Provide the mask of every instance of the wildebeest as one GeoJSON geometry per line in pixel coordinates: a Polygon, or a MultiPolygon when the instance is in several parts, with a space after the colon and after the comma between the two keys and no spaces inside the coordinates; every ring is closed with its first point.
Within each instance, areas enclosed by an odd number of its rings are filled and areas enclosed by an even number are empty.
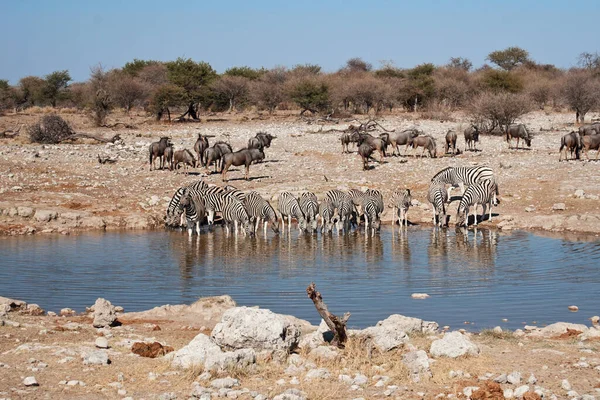
{"type": "Polygon", "coordinates": [[[531,142],[532,136],[527,129],[524,124],[513,124],[508,127],[506,131],[506,139],[508,143],[509,149],[511,148],[512,137],[517,139],[517,144],[516,149],[520,148],[519,147],[519,140],[522,139],[524,140],[528,147],[531,147],[531,142]]]}
{"type": "Polygon", "coordinates": [[[393,153],[391,154],[396,155],[396,154],[401,155],[398,147],[400,145],[406,145],[405,150],[405,155],[409,145],[412,145],[412,140],[419,135],[419,131],[416,129],[408,129],[397,133],[389,133],[389,145],[392,147],[393,153]]]}
{"type": "Polygon", "coordinates": [[[206,149],[204,153],[206,172],[209,173],[209,167],[211,163],[215,162],[215,172],[217,172],[219,165],[221,170],[223,166],[222,159],[224,155],[232,152],[232,147],[228,143],[221,141],[217,141],[213,146],[206,149]]]}
{"type": "Polygon", "coordinates": [[[231,165],[238,166],[245,165],[245,180],[248,180],[249,171],[249,167],[252,162],[263,160],[265,156],[263,151],[259,149],[241,149],[241,150],[223,155],[221,173],[222,171],[222,180],[226,183],[226,174],[228,170],[231,165]]]}
{"type": "Polygon", "coordinates": [[[428,135],[420,135],[412,139],[412,146],[414,150],[419,147],[423,147],[421,156],[422,158],[426,149],[427,149],[431,158],[436,158],[436,144],[435,140],[432,136],[428,135]]]}
{"type": "Polygon", "coordinates": [[[359,137],[359,133],[356,131],[353,131],[349,132],[345,132],[341,135],[340,139],[342,147],[342,154],[345,153],[349,153],[349,144],[352,143],[358,143],[359,137]]]}
{"type": "Polygon", "coordinates": [[[194,151],[196,152],[199,165],[200,165],[204,166],[205,162],[204,158],[204,154],[205,150],[209,147],[209,142],[207,137],[199,133],[198,136],[197,140],[194,146],[194,151]]]}
{"type": "Polygon", "coordinates": [[[158,142],[153,142],[149,147],[149,156],[150,170],[155,169],[154,163],[157,157],[159,159],[160,169],[164,169],[164,153],[165,149],[171,145],[170,138],[168,137],[161,137],[158,142]]]}
{"type": "Polygon", "coordinates": [[[368,144],[375,150],[379,152],[380,158],[379,162],[382,163],[383,159],[385,156],[385,149],[387,145],[383,139],[375,137],[369,134],[359,134],[358,144],[359,148],[364,143],[368,144]]]}
{"type": "Polygon", "coordinates": [[[450,148],[452,148],[452,154],[455,155],[456,153],[456,149],[457,135],[455,131],[451,130],[449,130],[446,135],[445,138],[445,153],[449,153],[450,148]]]}
{"type": "Polygon", "coordinates": [[[559,156],[559,162],[562,161],[563,149],[564,149],[565,160],[568,160],[567,150],[569,150],[571,154],[571,159],[573,156],[573,152],[575,152],[576,159],[580,159],[580,150],[582,145],[581,142],[581,138],[578,132],[573,131],[561,137],[561,143],[559,151],[560,155],[559,156]]]}
{"type": "Polygon", "coordinates": [[[588,150],[597,150],[597,152],[595,160],[598,160],[598,155],[600,152],[600,134],[596,134],[594,135],[588,135],[583,137],[582,140],[582,144],[583,148],[588,160],[589,160],[589,157],[588,150]]]}
{"type": "Polygon", "coordinates": [[[247,149],[258,149],[262,150],[265,148],[269,148],[272,140],[277,137],[265,132],[258,132],[254,137],[249,139],[247,149]]]}
{"type": "Polygon", "coordinates": [[[592,123],[594,124],[589,124],[583,125],[579,127],[579,133],[581,137],[585,136],[597,134],[600,134],[600,123],[592,123]]]}
{"type": "Polygon", "coordinates": [[[173,159],[173,165],[174,169],[178,169],[180,163],[184,163],[184,170],[188,171],[187,170],[190,165],[193,169],[196,165],[196,160],[191,152],[187,149],[182,149],[184,150],[179,150],[174,152],[173,159]]]}
{"type": "Polygon", "coordinates": [[[479,135],[480,133],[478,128],[475,124],[470,126],[464,130],[465,148],[465,153],[467,150],[467,145],[470,151],[476,150],[476,143],[479,142],[479,135]]]}
{"type": "Polygon", "coordinates": [[[173,170],[173,163],[174,151],[173,146],[170,146],[166,147],[164,152],[165,164],[168,165],[169,170],[173,170]]]}
{"type": "Polygon", "coordinates": [[[372,158],[372,154],[375,150],[370,144],[366,143],[362,143],[358,148],[358,154],[361,156],[363,164],[363,170],[368,170],[369,168],[368,162],[370,158],[371,160],[372,158]]]}

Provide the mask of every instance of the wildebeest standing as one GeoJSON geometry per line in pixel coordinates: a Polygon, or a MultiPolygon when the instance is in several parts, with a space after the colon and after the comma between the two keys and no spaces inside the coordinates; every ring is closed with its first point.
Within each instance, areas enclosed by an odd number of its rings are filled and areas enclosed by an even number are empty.
{"type": "Polygon", "coordinates": [[[205,150],[209,147],[209,142],[207,137],[199,133],[198,138],[194,146],[194,151],[196,152],[197,156],[198,163],[203,166],[205,165],[204,154],[205,150]]]}
{"type": "Polygon", "coordinates": [[[398,147],[400,145],[406,145],[405,150],[405,154],[408,149],[408,145],[412,145],[412,140],[419,135],[419,131],[416,129],[409,129],[396,133],[389,133],[389,144],[392,148],[393,152],[392,155],[401,155],[398,147]]]}
{"type": "Polygon", "coordinates": [[[467,145],[470,151],[476,150],[476,143],[479,142],[479,135],[480,133],[478,128],[475,124],[470,126],[464,130],[465,148],[465,153],[467,150],[467,145]]]}
{"type": "Polygon", "coordinates": [[[272,140],[277,137],[265,132],[258,132],[254,137],[249,139],[247,149],[257,149],[264,150],[264,148],[269,148],[272,140]]]}
{"type": "Polygon", "coordinates": [[[344,132],[340,138],[341,143],[342,147],[342,154],[345,153],[349,153],[349,144],[352,143],[358,143],[359,135],[360,134],[356,131],[351,131],[353,132],[344,132]]]}
{"type": "Polygon", "coordinates": [[[457,136],[456,132],[452,130],[449,130],[446,135],[445,138],[445,154],[449,153],[450,148],[452,148],[452,154],[454,155],[456,154],[456,150],[457,136]]]}
{"type": "Polygon", "coordinates": [[[165,164],[168,166],[169,170],[173,170],[173,165],[174,151],[173,146],[170,146],[166,147],[164,152],[165,164]]]}
{"type": "Polygon", "coordinates": [[[228,170],[231,165],[236,166],[245,165],[245,180],[249,180],[249,167],[252,162],[263,160],[265,156],[263,151],[259,149],[243,149],[236,152],[230,153],[223,155],[222,164],[222,178],[223,182],[226,182],[226,174],[228,170]]]}
{"type": "Polygon", "coordinates": [[[179,150],[174,152],[173,159],[173,167],[178,170],[180,162],[184,164],[184,170],[187,171],[189,165],[194,169],[196,165],[196,160],[191,152],[187,149],[182,149],[184,150],[179,150]]]}
{"type": "Polygon", "coordinates": [[[600,123],[592,123],[594,124],[589,124],[583,125],[579,127],[579,133],[581,137],[585,136],[597,134],[600,134],[600,123]]]}
{"type": "Polygon", "coordinates": [[[578,132],[573,131],[561,137],[561,143],[559,151],[560,155],[559,156],[559,162],[562,161],[563,149],[564,149],[565,160],[568,160],[567,150],[569,150],[571,154],[571,159],[573,156],[573,152],[575,152],[576,159],[580,159],[581,138],[578,132]]]}
{"type": "Polygon", "coordinates": [[[220,169],[221,171],[223,166],[222,162],[222,158],[224,155],[233,152],[231,147],[228,143],[221,141],[217,141],[213,146],[206,149],[204,153],[205,158],[205,162],[206,172],[209,173],[209,167],[211,163],[215,162],[215,173],[220,169]]]}
{"type": "Polygon", "coordinates": [[[436,144],[435,140],[432,136],[428,135],[420,135],[412,139],[412,146],[414,150],[419,147],[423,147],[421,157],[423,157],[426,149],[428,151],[431,158],[436,158],[436,144]]]}
{"type": "Polygon", "coordinates": [[[150,170],[155,169],[154,163],[157,157],[159,159],[160,169],[164,169],[164,153],[165,149],[171,145],[169,137],[161,137],[158,142],[153,142],[149,147],[149,156],[150,170]]]}
{"type": "Polygon", "coordinates": [[[387,145],[383,139],[375,137],[369,134],[359,134],[358,147],[364,143],[368,144],[375,150],[379,152],[380,158],[379,162],[382,163],[383,159],[386,155],[385,153],[385,149],[387,145]]]}
{"type": "Polygon", "coordinates": [[[369,159],[372,159],[372,154],[375,150],[370,144],[366,143],[362,143],[358,148],[358,154],[361,156],[363,164],[363,170],[367,170],[369,169],[369,165],[368,163],[369,159]]]}
{"type": "Polygon", "coordinates": [[[520,148],[519,147],[519,140],[522,138],[529,148],[531,146],[531,142],[532,136],[527,129],[524,124],[513,124],[508,127],[506,131],[506,138],[510,150],[511,146],[512,138],[516,138],[517,142],[516,149],[520,148]]]}
{"type": "Polygon", "coordinates": [[[582,144],[583,148],[588,160],[589,160],[589,156],[588,151],[591,150],[597,150],[597,152],[595,160],[598,160],[598,155],[600,152],[600,134],[596,134],[594,135],[590,135],[584,136],[582,140],[582,144]]]}

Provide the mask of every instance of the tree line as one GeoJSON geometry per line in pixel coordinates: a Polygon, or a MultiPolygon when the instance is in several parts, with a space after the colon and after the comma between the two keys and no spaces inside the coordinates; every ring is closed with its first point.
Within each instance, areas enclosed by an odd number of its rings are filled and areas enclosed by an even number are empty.
{"type": "Polygon", "coordinates": [[[112,109],[121,108],[128,112],[134,108],[142,108],[157,119],[197,120],[201,111],[207,110],[219,112],[243,110],[252,107],[272,113],[276,110],[298,109],[302,113],[316,113],[341,116],[353,114],[378,113],[401,108],[411,112],[421,112],[432,118],[444,118],[453,110],[467,110],[474,118],[491,119],[492,125],[503,126],[506,118],[537,108],[552,107],[558,109],[568,108],[574,111],[578,122],[583,122],[587,112],[600,108],[600,56],[597,52],[580,54],[577,67],[566,70],[533,61],[526,50],[514,46],[489,53],[486,64],[476,70],[468,59],[460,57],[451,58],[446,65],[422,64],[406,69],[397,68],[391,63],[384,63],[377,69],[360,58],[353,58],[337,71],[325,74],[319,65],[310,64],[271,68],[232,67],[220,75],[206,62],[182,58],[167,62],[134,59],[120,68],[107,70],[100,66],[93,67],[87,82],[73,82],[68,71],[55,71],[43,77],[26,76],[13,87],[5,80],[0,80],[0,112],[12,109],[17,111],[35,106],[70,107],[88,111],[97,126],[102,126],[112,109]]]}

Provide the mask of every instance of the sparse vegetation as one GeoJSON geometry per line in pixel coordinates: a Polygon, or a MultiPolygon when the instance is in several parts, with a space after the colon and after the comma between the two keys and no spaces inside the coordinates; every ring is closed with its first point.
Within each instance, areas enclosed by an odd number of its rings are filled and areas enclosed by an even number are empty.
{"type": "Polygon", "coordinates": [[[474,99],[469,108],[469,113],[473,121],[478,125],[484,127],[484,131],[490,132],[496,128],[500,128],[502,132],[506,132],[508,126],[514,123],[517,119],[531,110],[531,103],[528,97],[522,94],[500,93],[483,93],[474,99]]]}
{"type": "Polygon", "coordinates": [[[57,115],[52,114],[42,117],[38,123],[31,125],[28,129],[29,137],[32,142],[46,144],[55,144],[60,142],[69,136],[73,135],[74,133],[70,126],[64,119],[57,115]]]}

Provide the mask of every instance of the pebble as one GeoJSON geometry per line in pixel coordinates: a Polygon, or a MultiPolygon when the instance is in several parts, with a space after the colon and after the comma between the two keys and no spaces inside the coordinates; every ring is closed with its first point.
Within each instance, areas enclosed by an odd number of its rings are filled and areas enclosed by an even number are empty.
{"type": "Polygon", "coordinates": [[[515,397],[519,398],[523,397],[524,394],[529,391],[529,387],[528,385],[525,385],[521,386],[516,389],[515,388],[514,395],[515,397]]]}
{"type": "Polygon", "coordinates": [[[118,395],[123,396],[127,394],[127,391],[124,389],[119,389],[117,392],[118,395]]]}
{"type": "Polygon", "coordinates": [[[565,203],[556,203],[552,206],[552,210],[558,210],[563,211],[561,210],[566,210],[566,206],[565,203]]]}
{"type": "Polygon", "coordinates": [[[503,393],[505,399],[512,399],[514,397],[514,393],[513,389],[509,388],[508,388],[504,390],[503,393]]]}
{"type": "Polygon", "coordinates": [[[510,384],[516,385],[520,383],[522,378],[520,372],[514,371],[516,372],[513,372],[507,376],[507,382],[510,384]]]}
{"type": "Polygon", "coordinates": [[[33,376],[29,376],[31,377],[27,377],[23,380],[23,384],[26,386],[39,386],[39,385],[35,377],[33,376]]]}
{"type": "Polygon", "coordinates": [[[563,379],[561,383],[561,387],[566,391],[570,391],[572,387],[570,383],[567,379],[563,379]]]}
{"type": "Polygon", "coordinates": [[[590,318],[591,322],[596,325],[600,323],[600,316],[594,316],[590,318]]]}
{"type": "Polygon", "coordinates": [[[95,341],[95,346],[98,348],[106,349],[109,347],[108,344],[108,340],[104,337],[97,337],[95,341]]]}
{"type": "Polygon", "coordinates": [[[527,383],[531,385],[535,385],[537,383],[537,379],[533,373],[529,376],[527,383]]]}

